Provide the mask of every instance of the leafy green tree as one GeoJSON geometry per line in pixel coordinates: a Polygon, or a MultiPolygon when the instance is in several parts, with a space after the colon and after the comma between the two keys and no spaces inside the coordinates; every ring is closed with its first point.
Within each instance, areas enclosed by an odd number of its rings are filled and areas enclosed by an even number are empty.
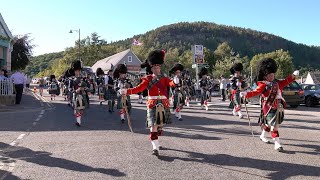
{"type": "Polygon", "coordinates": [[[13,39],[14,44],[13,45],[13,50],[11,54],[11,62],[12,70],[24,69],[28,64],[30,60],[30,58],[32,54],[32,50],[34,46],[33,44],[32,46],[32,42],[29,38],[29,36],[27,33],[26,35],[20,36],[15,36],[13,39]]]}
{"type": "Polygon", "coordinates": [[[276,74],[276,78],[285,78],[287,75],[292,73],[293,71],[293,65],[292,58],[289,52],[281,49],[268,53],[262,54],[258,54],[253,57],[250,63],[250,67],[251,65],[253,70],[253,75],[256,76],[257,74],[257,65],[259,61],[260,60],[264,58],[270,58],[274,59],[277,63],[278,65],[278,69],[276,74]]]}

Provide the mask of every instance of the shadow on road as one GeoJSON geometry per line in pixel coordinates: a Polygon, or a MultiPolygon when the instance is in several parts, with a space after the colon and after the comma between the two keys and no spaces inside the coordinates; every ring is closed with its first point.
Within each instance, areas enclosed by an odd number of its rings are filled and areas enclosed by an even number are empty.
{"type": "MultiPolygon", "coordinates": [[[[205,163],[225,169],[227,169],[225,166],[243,167],[256,169],[266,171],[272,171],[268,176],[263,178],[280,179],[286,179],[297,176],[320,177],[320,167],[311,166],[298,164],[285,163],[285,162],[272,161],[256,159],[245,157],[236,157],[231,155],[223,154],[205,154],[201,153],[175,149],[168,148],[164,148],[164,150],[175,151],[185,153],[188,155],[188,158],[178,157],[160,156],[159,159],[163,161],[171,162],[175,160],[179,160],[191,162],[205,163]]],[[[240,171],[235,169],[228,168],[228,170],[240,172],[257,176],[261,177],[260,175],[252,174],[248,170],[244,171],[240,171]]]]}
{"type": "MultiPolygon", "coordinates": [[[[77,162],[65,159],[50,156],[53,154],[43,151],[34,151],[30,149],[23,147],[15,146],[11,146],[7,144],[0,142],[0,149],[7,149],[1,153],[3,153],[2,157],[3,156],[7,158],[5,159],[10,159],[11,162],[16,160],[14,159],[17,159],[36,164],[43,166],[52,167],[57,167],[73,171],[84,172],[96,172],[116,177],[121,177],[126,176],[126,174],[116,169],[94,168],[77,162]]],[[[3,163],[8,163],[8,160],[2,160],[0,160],[5,162],[3,163]]]]}

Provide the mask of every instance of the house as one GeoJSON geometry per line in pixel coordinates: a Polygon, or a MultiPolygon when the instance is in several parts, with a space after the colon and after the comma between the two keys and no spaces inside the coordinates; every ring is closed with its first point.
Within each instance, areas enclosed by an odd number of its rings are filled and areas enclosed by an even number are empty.
{"type": "Polygon", "coordinates": [[[313,72],[308,72],[308,74],[306,80],[305,79],[304,84],[320,84],[320,71],[317,71],[313,72]]]}
{"type": "Polygon", "coordinates": [[[11,53],[13,49],[13,42],[12,44],[13,37],[6,24],[0,12],[0,68],[4,68],[8,70],[9,71],[11,71],[11,53]]]}
{"type": "Polygon", "coordinates": [[[96,62],[91,68],[94,73],[95,73],[98,68],[102,68],[102,70],[106,72],[107,71],[111,69],[114,70],[115,67],[119,64],[126,64],[129,73],[138,75],[140,73],[141,69],[140,64],[141,66],[141,62],[139,59],[131,50],[132,49],[127,49],[127,50],[120,52],[111,56],[105,58],[96,62]]]}

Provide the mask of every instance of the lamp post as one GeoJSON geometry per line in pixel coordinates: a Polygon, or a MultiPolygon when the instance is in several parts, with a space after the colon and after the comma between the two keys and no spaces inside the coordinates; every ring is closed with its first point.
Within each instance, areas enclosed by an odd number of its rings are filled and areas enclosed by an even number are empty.
{"type": "Polygon", "coordinates": [[[80,55],[80,29],[76,30],[70,30],[69,33],[78,32],[79,36],[78,49],[78,58],[81,62],[80,55]]]}

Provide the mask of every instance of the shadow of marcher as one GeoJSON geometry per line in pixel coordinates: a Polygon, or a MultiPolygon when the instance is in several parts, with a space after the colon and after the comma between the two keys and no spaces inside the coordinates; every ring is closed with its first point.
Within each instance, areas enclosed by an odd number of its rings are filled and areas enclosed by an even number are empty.
{"type": "MultiPolygon", "coordinates": [[[[172,157],[160,155],[159,159],[161,160],[171,162],[177,159],[179,160],[191,162],[205,163],[227,169],[224,166],[244,167],[257,169],[265,171],[272,171],[266,178],[277,179],[287,179],[291,177],[298,176],[320,177],[320,167],[305,165],[282,162],[264,160],[256,159],[245,157],[236,157],[231,155],[225,154],[205,154],[201,153],[175,149],[167,148],[163,148],[163,150],[168,150],[180,152],[188,154],[188,158],[178,157],[172,157]]],[[[244,172],[240,172],[250,174],[246,171],[244,172]]],[[[236,171],[241,171],[237,170],[233,170],[236,171]]]]}
{"type": "Polygon", "coordinates": [[[22,179],[14,175],[10,172],[2,170],[0,170],[0,179],[3,180],[1,179],[12,180],[19,180],[22,179]]]}
{"type": "Polygon", "coordinates": [[[22,160],[36,164],[49,167],[58,167],[64,169],[81,172],[98,172],[103,174],[112,176],[117,177],[121,177],[126,176],[126,174],[116,169],[94,168],[77,162],[65,159],[50,156],[53,154],[43,151],[34,151],[30,149],[24,147],[14,146],[10,146],[7,144],[0,142],[0,148],[3,149],[7,149],[2,153],[6,154],[4,155],[9,158],[22,160]]]}

